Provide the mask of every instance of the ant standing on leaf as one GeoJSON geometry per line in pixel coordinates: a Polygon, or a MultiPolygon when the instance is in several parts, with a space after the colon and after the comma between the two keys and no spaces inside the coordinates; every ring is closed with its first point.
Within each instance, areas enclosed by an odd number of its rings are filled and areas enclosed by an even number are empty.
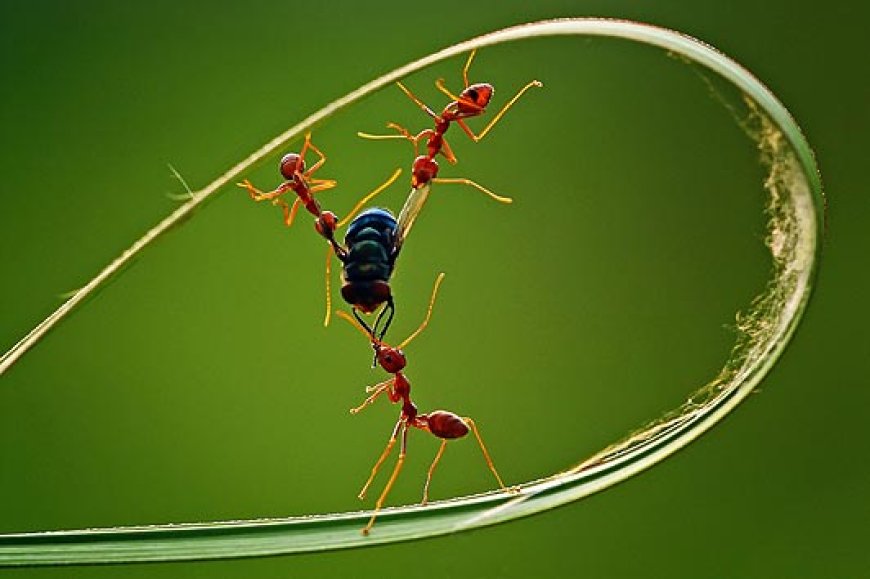
{"type": "Polygon", "coordinates": [[[430,484],[433,474],[445,450],[448,440],[465,437],[470,431],[475,435],[488,466],[503,491],[511,491],[504,484],[495,467],[474,421],[445,410],[438,410],[425,414],[420,414],[410,396],[410,383],[403,372],[407,360],[402,349],[424,330],[430,319],[438,289],[444,276],[442,272],[436,280],[425,319],[409,337],[396,347],[392,347],[378,339],[343,311],[337,311],[338,315],[353,325],[369,339],[375,352],[377,363],[394,377],[366,389],[370,396],[359,406],[350,410],[355,415],[386,392],[389,401],[402,404],[401,413],[384,450],[372,469],[369,477],[358,496],[363,499],[383,463],[391,452],[399,436],[401,440],[399,455],[392,473],[377,501],[369,522],[361,531],[366,536],[374,525],[376,518],[401,470],[406,456],[407,435],[410,428],[418,428],[443,440],[429,469],[423,491],[422,504],[427,504],[430,484]]]}
{"type": "Polygon", "coordinates": [[[437,178],[439,166],[435,159],[438,154],[443,155],[449,163],[456,164],[457,159],[444,137],[452,122],[457,123],[470,139],[475,142],[480,142],[493,127],[525,92],[534,87],[543,87],[541,82],[533,80],[526,84],[492,119],[478,135],[466,124],[465,119],[482,115],[485,111],[494,93],[494,87],[487,83],[469,83],[468,72],[476,53],[476,49],[471,51],[463,69],[464,88],[457,97],[445,87],[443,79],[439,79],[435,82],[437,89],[452,100],[444,108],[441,113],[437,114],[400,82],[396,83],[401,90],[428,115],[434,120],[434,129],[426,129],[415,135],[399,124],[391,122],[386,125],[398,133],[394,135],[374,135],[358,131],[358,136],[372,140],[389,139],[407,139],[414,144],[415,159],[412,166],[412,187],[418,189],[431,182],[465,184],[476,188],[499,202],[510,203],[512,199],[499,196],[478,184],[466,178],[437,178]],[[419,142],[425,139],[426,155],[419,155],[419,142]]]}

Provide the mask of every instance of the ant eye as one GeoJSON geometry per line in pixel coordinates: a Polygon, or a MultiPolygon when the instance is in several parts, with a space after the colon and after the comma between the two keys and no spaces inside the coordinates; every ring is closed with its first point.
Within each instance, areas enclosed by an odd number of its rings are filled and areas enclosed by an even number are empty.
{"type": "Polygon", "coordinates": [[[476,90],[472,89],[468,91],[467,96],[472,100],[476,102],[478,99],[478,94],[476,90]]]}

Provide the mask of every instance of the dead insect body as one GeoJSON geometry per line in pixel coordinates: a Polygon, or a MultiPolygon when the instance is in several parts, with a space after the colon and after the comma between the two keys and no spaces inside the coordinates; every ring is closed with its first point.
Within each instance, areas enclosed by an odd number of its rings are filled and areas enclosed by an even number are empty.
{"type": "Polygon", "coordinates": [[[392,317],[394,307],[388,282],[402,242],[396,240],[397,222],[387,210],[370,209],[353,218],[363,206],[395,181],[402,172],[398,168],[387,180],[362,198],[344,219],[340,220],[333,211],[323,210],[313,193],[336,187],[336,180],[313,179],[313,174],[323,166],[327,158],[311,141],[311,134],[307,133],[301,153],[288,153],[280,161],[280,170],[285,182],[272,191],[264,193],[245,180],[236,185],[247,190],[254,201],[268,200],[283,209],[285,225],[291,226],[301,205],[315,217],[315,230],[331,244],[326,263],[326,314],[324,323],[329,324],[331,309],[330,270],[332,252],[342,261],[345,281],[341,296],[354,308],[354,312],[372,313],[382,304],[388,304],[381,313],[390,312],[383,333],[392,317]],[[307,170],[304,159],[308,150],[313,151],[321,158],[307,170]],[[336,230],[350,222],[343,246],[335,240],[336,230]],[[290,205],[282,197],[292,190],[297,197],[290,205]]]}

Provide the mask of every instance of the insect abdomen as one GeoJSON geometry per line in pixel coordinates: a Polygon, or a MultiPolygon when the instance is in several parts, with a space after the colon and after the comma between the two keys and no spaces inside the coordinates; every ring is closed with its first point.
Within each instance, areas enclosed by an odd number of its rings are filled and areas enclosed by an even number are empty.
{"type": "Polygon", "coordinates": [[[396,227],[396,220],[390,212],[383,209],[374,208],[365,211],[355,218],[349,227],[345,239],[345,245],[348,249],[348,255],[344,264],[345,279],[350,282],[387,281],[391,276],[395,258],[393,254],[393,244],[396,227]]]}
{"type": "Polygon", "coordinates": [[[466,435],[469,431],[469,427],[461,417],[451,412],[439,410],[431,412],[427,416],[428,426],[431,433],[436,436],[443,439],[449,439],[460,438],[466,435]]]}

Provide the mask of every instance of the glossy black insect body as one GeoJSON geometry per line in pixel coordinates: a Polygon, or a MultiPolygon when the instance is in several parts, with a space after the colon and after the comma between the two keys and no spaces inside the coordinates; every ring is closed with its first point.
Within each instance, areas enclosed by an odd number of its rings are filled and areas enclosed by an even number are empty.
{"type": "Polygon", "coordinates": [[[374,327],[376,332],[383,315],[387,314],[387,320],[378,335],[383,336],[392,321],[394,310],[394,304],[389,282],[401,246],[397,243],[397,220],[390,211],[380,208],[373,208],[364,211],[354,218],[348,227],[345,237],[343,251],[337,254],[342,263],[343,271],[343,286],[341,292],[345,300],[363,313],[372,313],[382,304],[386,304],[379,315],[374,327]]]}

